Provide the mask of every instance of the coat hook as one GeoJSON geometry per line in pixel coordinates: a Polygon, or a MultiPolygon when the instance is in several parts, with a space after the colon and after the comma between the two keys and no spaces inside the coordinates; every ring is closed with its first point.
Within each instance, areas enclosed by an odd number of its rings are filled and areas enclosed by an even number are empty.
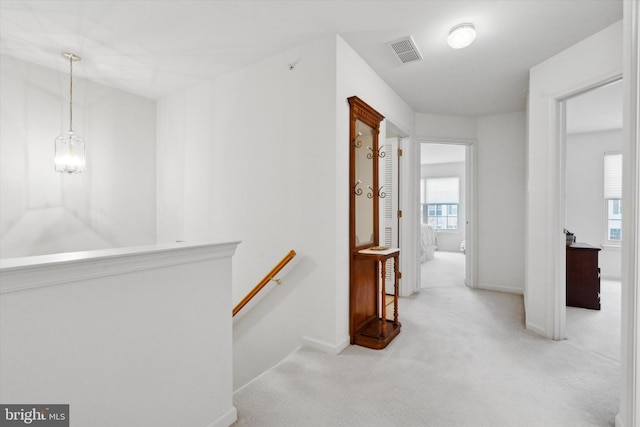
{"type": "Polygon", "coordinates": [[[359,185],[363,182],[360,180],[358,180],[354,186],[353,189],[355,195],[357,196],[362,195],[363,191],[361,188],[358,188],[358,184],[359,185]]]}
{"type": "Polygon", "coordinates": [[[367,198],[371,199],[375,196],[374,195],[375,190],[369,185],[366,187],[370,190],[367,194],[367,198]]]}
{"type": "Polygon", "coordinates": [[[374,150],[371,146],[367,146],[367,149],[370,150],[370,153],[367,153],[366,158],[369,159],[373,159],[374,155],[374,150]]]}

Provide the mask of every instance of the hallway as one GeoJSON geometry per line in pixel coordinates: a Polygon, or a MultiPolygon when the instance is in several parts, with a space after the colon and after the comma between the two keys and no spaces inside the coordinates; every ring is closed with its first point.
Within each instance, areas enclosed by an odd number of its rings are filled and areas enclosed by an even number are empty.
{"type": "Polygon", "coordinates": [[[431,288],[457,286],[465,286],[465,254],[461,252],[455,252],[435,251],[434,256],[432,259],[421,264],[421,288],[431,288]]]}
{"type": "Polygon", "coordinates": [[[519,426],[561,427],[612,426],[619,404],[620,364],[612,357],[605,356],[582,345],[580,340],[551,341],[525,331],[523,299],[520,295],[470,289],[462,286],[425,289],[413,297],[400,299],[401,333],[385,350],[375,351],[352,345],[336,356],[302,348],[234,394],[234,403],[239,411],[237,426],[519,426]]]}

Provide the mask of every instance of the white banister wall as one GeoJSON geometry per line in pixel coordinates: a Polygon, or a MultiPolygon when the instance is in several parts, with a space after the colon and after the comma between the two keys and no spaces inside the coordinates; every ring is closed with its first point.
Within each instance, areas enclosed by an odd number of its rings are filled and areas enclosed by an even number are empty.
{"type": "Polygon", "coordinates": [[[232,339],[231,260],[238,242],[192,245],[183,243],[38,256],[0,260],[0,398],[3,404],[70,404],[70,425],[99,427],[122,426],[163,426],[226,427],[235,422],[237,415],[232,402],[232,339]]]}

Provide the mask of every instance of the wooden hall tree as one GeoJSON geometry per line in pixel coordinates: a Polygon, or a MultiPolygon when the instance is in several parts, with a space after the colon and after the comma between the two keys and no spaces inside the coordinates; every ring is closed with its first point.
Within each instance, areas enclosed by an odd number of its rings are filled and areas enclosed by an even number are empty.
{"type": "Polygon", "coordinates": [[[349,176],[350,196],[350,225],[349,229],[350,251],[350,343],[376,349],[385,348],[400,331],[401,325],[398,319],[398,279],[399,249],[381,247],[379,240],[379,199],[386,197],[383,188],[379,186],[379,159],[385,155],[378,142],[380,124],[384,117],[356,96],[348,98],[350,106],[350,172],[349,176]],[[386,263],[388,259],[393,259],[393,295],[393,320],[387,320],[385,299],[386,291],[385,287],[386,263]]]}

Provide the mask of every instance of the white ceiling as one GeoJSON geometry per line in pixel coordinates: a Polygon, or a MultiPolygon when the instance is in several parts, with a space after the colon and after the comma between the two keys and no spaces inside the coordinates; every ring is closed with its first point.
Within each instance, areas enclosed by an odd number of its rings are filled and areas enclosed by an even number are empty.
{"type": "Polygon", "coordinates": [[[417,112],[475,116],[524,110],[529,68],[622,18],[622,0],[576,0],[356,1],[307,0],[271,1],[168,0],[56,1],[0,0],[0,53],[66,72],[69,65],[59,56],[62,51],[71,51],[83,57],[73,74],[150,98],[157,98],[248,65],[325,35],[340,34],[399,95],[417,112]],[[462,21],[476,24],[478,35],[475,43],[466,49],[452,50],[445,45],[448,29],[462,21]],[[388,46],[389,42],[412,35],[425,60],[401,65],[388,46]]]}

